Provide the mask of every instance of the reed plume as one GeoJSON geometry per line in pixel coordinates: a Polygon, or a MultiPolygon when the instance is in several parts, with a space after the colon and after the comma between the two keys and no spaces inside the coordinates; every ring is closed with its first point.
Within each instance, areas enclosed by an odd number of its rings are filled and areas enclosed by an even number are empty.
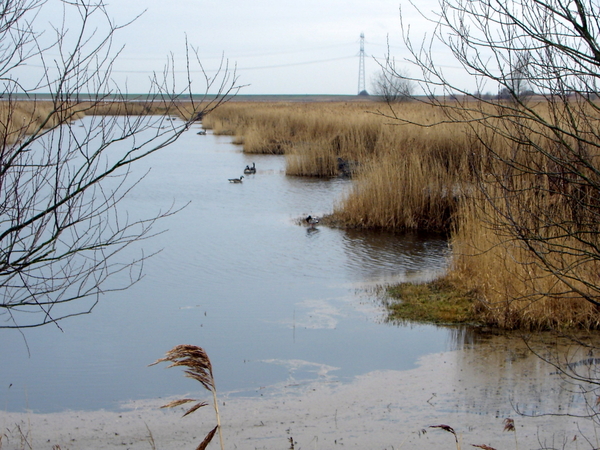
{"type": "Polygon", "coordinates": [[[504,423],[504,427],[503,431],[507,431],[512,432],[514,433],[516,450],[518,450],[518,445],[516,431],[514,420],[511,418],[506,418],[503,423],[504,423]]]}
{"type": "Polygon", "coordinates": [[[444,424],[442,424],[438,425],[431,426],[428,428],[439,428],[445,431],[450,433],[454,436],[457,450],[460,450],[460,444],[457,435],[455,431],[452,427],[449,426],[444,424]]]}
{"type": "MultiPolygon", "coordinates": [[[[160,359],[149,365],[152,366],[162,362],[168,362],[172,363],[166,368],[182,366],[187,368],[184,375],[196,380],[202,384],[204,388],[212,392],[213,396],[213,405],[216,416],[217,424],[206,436],[197,448],[197,450],[204,450],[211,441],[217,431],[219,435],[221,450],[225,449],[224,448],[215,382],[212,371],[212,366],[209,358],[205,351],[200,347],[192,345],[178,345],[166,353],[165,357],[160,359]]],[[[171,408],[193,402],[198,402],[188,409],[182,417],[189,415],[204,406],[209,404],[204,401],[199,401],[195,399],[185,398],[186,399],[175,400],[161,407],[162,408],[171,408]]]]}

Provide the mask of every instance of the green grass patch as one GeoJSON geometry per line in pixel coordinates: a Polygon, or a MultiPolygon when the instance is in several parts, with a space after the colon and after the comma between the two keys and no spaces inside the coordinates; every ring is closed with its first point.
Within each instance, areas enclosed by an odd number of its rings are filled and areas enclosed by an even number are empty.
{"type": "Polygon", "coordinates": [[[388,299],[385,304],[389,311],[388,320],[392,322],[423,322],[439,324],[455,324],[478,323],[474,310],[474,297],[472,293],[461,290],[445,279],[439,279],[428,283],[419,284],[403,283],[387,288],[388,299]]]}

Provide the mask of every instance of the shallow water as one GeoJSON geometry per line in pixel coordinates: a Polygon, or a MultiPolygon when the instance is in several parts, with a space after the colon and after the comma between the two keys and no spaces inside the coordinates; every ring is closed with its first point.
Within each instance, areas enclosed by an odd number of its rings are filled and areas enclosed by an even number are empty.
{"type": "MultiPolygon", "coordinates": [[[[400,406],[423,415],[464,413],[497,418],[512,414],[516,402],[528,412],[581,411],[581,398],[564,387],[552,369],[526,349],[521,338],[477,334],[470,331],[422,325],[400,326],[383,323],[384,314],[373,291],[376,286],[394,281],[430,279],[444,270],[449,253],[446,240],[431,235],[346,231],[319,226],[311,228],[298,222],[308,214],[321,215],[330,212],[352,182],[343,179],[319,180],[285,176],[285,160],[282,156],[246,155],[226,137],[196,135],[197,128],[189,131],[174,145],[136,166],[139,175],[152,168],[140,186],[121,205],[134,217],[153,215],[172,206],[190,204],[177,214],[162,221],[157,227],[168,231],[142,243],[145,252],[163,251],[145,263],[146,278],[126,291],[106,294],[92,314],[64,321],[62,331],[52,326],[24,331],[0,330],[4,345],[0,347],[0,407],[6,411],[118,410],[122,402],[172,396],[199,390],[199,386],[176,369],[147,366],[175,345],[186,343],[204,347],[211,358],[219,391],[231,396],[260,396],[285,386],[293,387],[353,381],[355,377],[379,371],[403,371],[415,368],[421,358],[434,376],[410,381],[411,393],[394,393],[400,406]],[[227,179],[240,176],[245,165],[255,162],[259,172],[245,177],[242,184],[230,184],[227,179]],[[445,361],[452,362],[450,373],[445,361]]],[[[583,358],[567,351],[560,357],[583,358]]],[[[550,348],[542,342],[540,351],[550,348]]]]}
{"type": "Polygon", "coordinates": [[[105,295],[92,314],[62,322],[63,332],[52,326],[20,332],[1,330],[4,345],[0,349],[0,403],[4,409],[49,412],[70,409],[116,408],[123,400],[171,395],[195,387],[177,371],[147,366],[177,344],[187,343],[204,346],[212,360],[219,389],[255,395],[262,387],[284,380],[294,383],[322,378],[342,380],[377,369],[410,369],[421,355],[446,349],[448,332],[431,326],[399,327],[379,324],[381,313],[368,289],[385,282],[432,277],[444,269],[448,252],[447,243],[437,236],[358,232],[305,226],[297,221],[309,214],[318,216],[331,211],[351,183],[341,179],[326,180],[286,177],[283,156],[246,155],[226,137],[198,136],[193,128],[171,147],[148,158],[134,169],[141,175],[150,167],[151,172],[121,206],[133,217],[151,216],[161,210],[191,204],[157,226],[168,231],[142,244],[146,253],[164,249],[144,264],[145,278],[129,290],[105,295]],[[247,164],[256,163],[258,173],[246,176],[241,184],[228,183],[228,178],[239,177],[247,164]]]}

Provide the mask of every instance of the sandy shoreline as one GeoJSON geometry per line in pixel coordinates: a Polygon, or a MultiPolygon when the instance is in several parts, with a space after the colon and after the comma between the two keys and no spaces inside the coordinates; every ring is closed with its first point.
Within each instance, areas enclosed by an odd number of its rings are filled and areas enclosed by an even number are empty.
{"type": "MultiPolygon", "coordinates": [[[[374,372],[358,377],[350,383],[339,383],[327,379],[304,384],[291,384],[269,387],[261,397],[248,398],[220,395],[220,401],[225,449],[289,449],[292,437],[295,449],[361,448],[366,449],[407,449],[456,448],[454,437],[449,433],[431,426],[445,423],[455,429],[463,449],[484,444],[499,449],[515,449],[541,448],[543,444],[575,449],[585,436],[594,436],[590,421],[579,421],[580,431],[572,418],[546,416],[530,418],[520,417],[513,411],[511,403],[521,395],[520,390],[538,389],[548,411],[555,409],[562,399],[550,397],[556,389],[556,383],[538,383],[540,377],[530,367],[525,371],[512,367],[508,372],[494,364],[481,363],[481,354],[456,351],[427,356],[421,359],[418,367],[413,370],[374,372]],[[498,389],[497,377],[516,376],[514,390],[505,393],[498,389]],[[517,433],[503,431],[503,419],[513,417],[517,433]]],[[[207,407],[185,418],[181,418],[183,409],[173,410],[158,409],[168,398],[125,403],[120,411],[67,412],[47,414],[0,412],[1,449],[50,449],[57,445],[62,449],[194,449],[215,424],[214,412],[207,407]]],[[[208,448],[218,448],[217,437],[208,448]]]]}

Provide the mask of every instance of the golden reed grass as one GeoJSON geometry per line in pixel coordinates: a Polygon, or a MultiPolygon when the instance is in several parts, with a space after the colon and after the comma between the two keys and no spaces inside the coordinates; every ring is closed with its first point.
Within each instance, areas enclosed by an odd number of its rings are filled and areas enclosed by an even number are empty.
{"type": "Polygon", "coordinates": [[[53,127],[64,121],[65,117],[71,116],[75,119],[83,116],[83,114],[75,112],[69,108],[56,108],[52,102],[39,101],[41,102],[29,101],[16,102],[8,101],[0,101],[0,141],[5,145],[9,145],[23,139],[24,136],[29,135],[39,130],[46,129],[53,127]]]}
{"type": "MultiPolygon", "coordinates": [[[[243,144],[245,153],[285,154],[287,175],[330,177],[339,174],[341,163],[350,166],[356,181],[354,188],[337,206],[332,218],[347,227],[382,228],[395,230],[422,229],[445,232],[449,230],[450,218],[454,213],[460,184],[472,178],[469,162],[470,154],[464,128],[447,124],[425,129],[414,125],[399,126],[376,111],[382,105],[374,102],[320,103],[264,103],[230,102],[209,115],[202,124],[217,134],[235,135],[235,142],[243,144]]],[[[442,119],[442,112],[429,106],[411,103],[398,106],[415,119],[432,123],[442,119]]]]}
{"type": "Polygon", "coordinates": [[[581,327],[588,329],[600,329],[599,309],[574,293],[574,289],[593,297],[597,278],[600,268],[596,258],[585,256],[589,251],[581,241],[581,237],[565,231],[573,224],[572,208],[552,196],[536,194],[539,178],[530,175],[511,178],[517,192],[507,198],[507,194],[494,182],[486,186],[488,196],[501,200],[492,205],[484,199],[478,190],[461,202],[456,215],[456,226],[452,236],[453,261],[450,276],[462,286],[477,293],[479,314],[485,322],[509,329],[548,329],[581,327]],[[548,266],[532,256],[531,250],[516,242],[514,234],[506,230],[506,216],[510,218],[539,236],[539,244],[548,266]],[[548,267],[558,268],[569,277],[569,286],[548,267]],[[554,250],[548,249],[543,242],[549,239],[554,250]],[[565,224],[558,227],[551,226],[552,222],[565,224]],[[516,202],[508,210],[510,202],[516,202]]]}
{"type": "MultiPolygon", "coordinates": [[[[193,379],[201,383],[203,387],[212,393],[213,399],[213,407],[215,412],[217,424],[211,431],[209,431],[196,450],[205,450],[218,430],[221,448],[223,450],[224,446],[221,427],[221,421],[218,406],[216,386],[213,374],[211,361],[205,351],[200,347],[192,345],[178,345],[167,352],[164,357],[159,359],[148,366],[152,366],[164,362],[170,362],[168,368],[175,367],[185,367],[185,376],[193,379]]],[[[199,401],[195,399],[186,398],[184,399],[174,400],[160,408],[172,408],[193,402],[196,403],[186,411],[183,416],[184,417],[194,412],[203,407],[209,404],[204,401],[199,401]]]]}
{"type": "Polygon", "coordinates": [[[126,115],[130,116],[151,115],[174,115],[186,120],[191,118],[202,105],[192,105],[186,102],[178,103],[168,103],[159,101],[151,102],[122,102],[118,101],[78,102],[60,102],[56,103],[52,101],[24,101],[6,100],[0,102],[0,141],[5,145],[10,145],[23,140],[25,136],[34,134],[39,131],[49,129],[58,125],[79,119],[86,115],[126,115]]]}
{"type": "MultiPolygon", "coordinates": [[[[453,265],[449,275],[461,285],[477,293],[477,309],[483,321],[503,328],[520,329],[600,328],[599,310],[584,297],[594,298],[597,293],[597,278],[600,268],[597,258],[590,254],[590,248],[598,248],[597,217],[598,199],[595,192],[581,202],[578,197],[586,192],[585,182],[581,186],[574,171],[561,175],[560,160],[568,161],[571,156],[557,145],[556,136],[548,134],[537,122],[521,118],[517,123],[501,117],[493,119],[495,125],[482,131],[493,144],[494,158],[480,159],[476,168],[481,189],[472,189],[462,197],[458,208],[452,237],[453,265]],[[509,134],[517,139],[508,139],[509,134]]],[[[536,114],[552,122],[550,105],[541,103],[536,106],[536,114]]],[[[595,170],[581,163],[579,180],[593,180],[595,170]]],[[[586,147],[588,162],[600,157],[594,153],[599,146],[586,147]]],[[[576,165],[569,162],[569,171],[576,165]]],[[[560,123],[560,127],[568,127],[567,123],[560,123]]]]}
{"type": "MultiPolygon", "coordinates": [[[[339,200],[330,219],[345,227],[440,231],[450,234],[454,257],[447,279],[473,292],[476,300],[473,306],[483,322],[507,328],[600,327],[598,310],[580,297],[560,295],[568,289],[533,259],[531,255],[506,231],[490,225],[496,212],[477,192],[477,180],[487,171],[503,171],[501,166],[484,166],[482,146],[473,135],[489,132],[485,125],[449,121],[441,108],[415,102],[394,106],[395,111],[374,102],[339,103],[262,103],[230,102],[205,118],[203,125],[216,133],[234,136],[235,142],[243,144],[245,152],[282,154],[286,156],[288,175],[333,176],[339,173],[339,161],[352,162],[354,182],[346,196],[339,200]],[[401,116],[407,121],[401,124],[377,113],[379,107],[385,114],[401,116]],[[407,123],[432,124],[426,127],[407,123]]],[[[532,197],[522,201],[538,203],[537,208],[566,216],[569,212],[552,203],[552,199],[534,196],[535,189],[528,189],[532,197]]],[[[589,280],[600,270],[594,260],[578,267],[576,275],[589,280]]],[[[513,151],[515,144],[500,134],[494,138],[497,153],[513,151]]],[[[502,116],[487,120],[498,130],[505,130],[502,116]]],[[[471,105],[470,117],[480,109],[494,106],[471,105]]],[[[499,190],[487,193],[500,198],[504,193],[499,190]]],[[[538,179],[528,179],[530,185],[538,183],[538,179]]],[[[575,239],[564,243],[576,247],[575,239]]]]}
{"type": "MultiPolygon", "coordinates": [[[[474,293],[476,299],[474,307],[482,321],[505,328],[600,327],[598,312],[591,304],[573,295],[565,296],[568,288],[540,265],[507,232],[494,225],[496,212],[478,192],[475,180],[484,173],[505,170],[499,166],[484,166],[481,145],[472,136],[473,129],[461,122],[449,122],[440,108],[415,102],[397,105],[395,111],[384,109],[384,113],[400,115],[409,122],[432,125],[427,127],[399,123],[377,114],[382,105],[374,102],[327,102],[302,103],[232,102],[224,104],[203,118],[203,126],[218,134],[232,135],[235,142],[244,144],[244,152],[285,154],[288,175],[335,177],[340,171],[340,161],[352,169],[353,185],[345,197],[339,200],[330,219],[345,227],[440,231],[450,234],[454,258],[447,278],[474,293]]],[[[53,126],[65,117],[74,119],[86,114],[174,114],[186,119],[195,113],[190,104],[145,104],[141,102],[63,105],[55,111],[49,102],[0,103],[0,138],[8,144],[41,127],[53,126]]],[[[550,196],[536,196],[533,186],[540,183],[539,178],[520,177],[528,197],[520,200],[565,219],[573,211],[550,196]]],[[[565,260],[556,263],[573,268],[573,276],[593,284],[600,267],[593,259],[581,264],[564,253],[552,257],[565,260]]],[[[499,153],[512,151],[514,146],[502,136],[496,136],[495,150],[499,153]]],[[[487,194],[500,198],[504,193],[490,182],[487,194]]],[[[578,249],[577,239],[561,237],[569,248],[578,249]]],[[[497,118],[498,128],[502,129],[501,118],[497,118]]],[[[585,293],[586,285],[576,286],[585,293]]]]}

